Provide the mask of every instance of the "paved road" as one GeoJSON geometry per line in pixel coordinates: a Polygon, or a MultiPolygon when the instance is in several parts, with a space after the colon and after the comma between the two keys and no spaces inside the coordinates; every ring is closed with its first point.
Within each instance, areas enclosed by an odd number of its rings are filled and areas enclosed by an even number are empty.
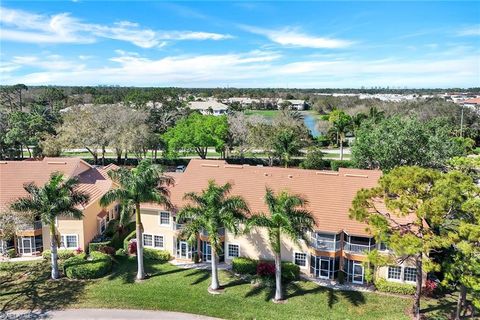
{"type": "Polygon", "coordinates": [[[19,311],[4,313],[0,313],[0,319],[11,320],[49,319],[60,320],[131,320],[135,319],[150,320],[156,319],[165,320],[220,320],[219,318],[215,318],[203,316],[184,313],[163,311],[132,310],[112,309],[69,309],[67,310],[42,312],[38,310],[33,312],[27,311],[19,311]]]}

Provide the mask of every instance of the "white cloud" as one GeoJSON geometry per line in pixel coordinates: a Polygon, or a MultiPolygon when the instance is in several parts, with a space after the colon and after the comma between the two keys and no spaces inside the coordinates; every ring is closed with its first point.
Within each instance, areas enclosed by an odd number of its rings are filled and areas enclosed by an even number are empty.
{"type": "Polygon", "coordinates": [[[270,39],[270,40],[283,46],[318,48],[324,48],[331,49],[348,47],[354,43],[351,41],[326,37],[321,37],[308,35],[299,31],[295,28],[287,27],[277,30],[264,29],[250,26],[242,26],[240,27],[252,33],[263,35],[270,39]]]}
{"type": "Polygon", "coordinates": [[[467,87],[478,86],[478,72],[480,68],[478,57],[472,54],[459,57],[441,57],[437,59],[403,59],[393,58],[378,60],[369,60],[349,58],[320,57],[307,60],[285,63],[278,52],[268,51],[256,51],[227,54],[166,56],[161,58],[148,58],[133,52],[117,51],[115,56],[111,57],[102,67],[89,67],[79,63],[53,55],[45,57],[26,56],[16,57],[11,61],[7,61],[4,65],[16,69],[0,70],[4,84],[24,83],[30,85],[60,84],[65,85],[85,85],[166,86],[201,87],[233,86],[244,87],[347,87],[374,86],[442,87],[467,87]],[[20,73],[25,65],[29,67],[27,72],[20,73]]]}
{"type": "Polygon", "coordinates": [[[138,23],[127,21],[121,21],[117,22],[112,25],[106,25],[87,23],[83,22],[67,13],[62,13],[50,16],[41,15],[25,11],[0,7],[1,28],[0,35],[0,39],[10,41],[41,44],[52,43],[70,43],[83,44],[95,42],[99,38],[105,38],[128,42],[142,48],[146,48],[161,47],[165,45],[167,40],[224,40],[233,37],[227,34],[193,31],[159,31],[141,27],[138,23]]]}
{"type": "Polygon", "coordinates": [[[480,24],[478,25],[476,25],[464,28],[458,31],[457,34],[459,36],[480,36],[480,24]]]}

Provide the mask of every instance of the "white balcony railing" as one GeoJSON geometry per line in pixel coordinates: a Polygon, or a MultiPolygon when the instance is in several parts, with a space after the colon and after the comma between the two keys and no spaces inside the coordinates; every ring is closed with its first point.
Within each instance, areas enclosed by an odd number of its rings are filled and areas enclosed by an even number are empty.
{"type": "MultiPolygon", "coordinates": [[[[224,236],[225,234],[225,228],[223,227],[219,228],[218,229],[218,233],[220,236],[224,236]]],[[[201,234],[203,236],[208,236],[208,232],[206,230],[202,229],[201,234]]]]}
{"type": "Polygon", "coordinates": [[[352,252],[356,253],[360,253],[369,252],[377,247],[375,246],[377,245],[370,245],[354,244],[347,242],[345,242],[344,245],[344,251],[352,252]]]}

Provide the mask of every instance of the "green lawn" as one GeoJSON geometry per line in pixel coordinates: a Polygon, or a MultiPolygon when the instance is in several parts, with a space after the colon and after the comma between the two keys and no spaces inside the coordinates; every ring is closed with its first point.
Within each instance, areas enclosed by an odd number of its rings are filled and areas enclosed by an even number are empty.
{"type": "MultiPolygon", "coordinates": [[[[135,259],[117,258],[113,273],[103,279],[88,281],[76,281],[65,279],[49,281],[49,267],[47,263],[0,263],[0,312],[15,309],[39,309],[46,310],[64,308],[85,308],[89,307],[104,308],[156,309],[186,312],[214,316],[229,319],[346,319],[408,319],[404,311],[410,309],[411,299],[370,293],[336,291],[317,286],[310,282],[302,281],[288,285],[286,294],[289,301],[285,304],[274,304],[269,301],[272,296],[272,289],[257,288],[236,278],[225,272],[221,272],[221,281],[225,286],[225,294],[213,296],[206,292],[209,282],[209,272],[200,270],[190,270],[180,269],[169,264],[146,262],[146,271],[150,274],[150,278],[138,284],[134,281],[136,266],[135,259]]],[[[434,311],[438,308],[436,303],[429,308],[434,311]]]]}
{"type": "Polygon", "coordinates": [[[277,110],[246,110],[244,114],[248,116],[253,115],[258,115],[263,116],[268,118],[272,118],[280,112],[277,110]]]}

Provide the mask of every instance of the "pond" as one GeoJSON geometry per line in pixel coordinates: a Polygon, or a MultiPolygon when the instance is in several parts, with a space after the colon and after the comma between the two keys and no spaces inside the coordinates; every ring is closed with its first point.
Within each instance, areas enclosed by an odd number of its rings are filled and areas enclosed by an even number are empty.
{"type": "Polygon", "coordinates": [[[310,131],[313,137],[317,137],[321,134],[320,133],[317,128],[317,120],[315,116],[308,112],[303,112],[302,114],[304,119],[304,123],[305,125],[310,131]]]}

